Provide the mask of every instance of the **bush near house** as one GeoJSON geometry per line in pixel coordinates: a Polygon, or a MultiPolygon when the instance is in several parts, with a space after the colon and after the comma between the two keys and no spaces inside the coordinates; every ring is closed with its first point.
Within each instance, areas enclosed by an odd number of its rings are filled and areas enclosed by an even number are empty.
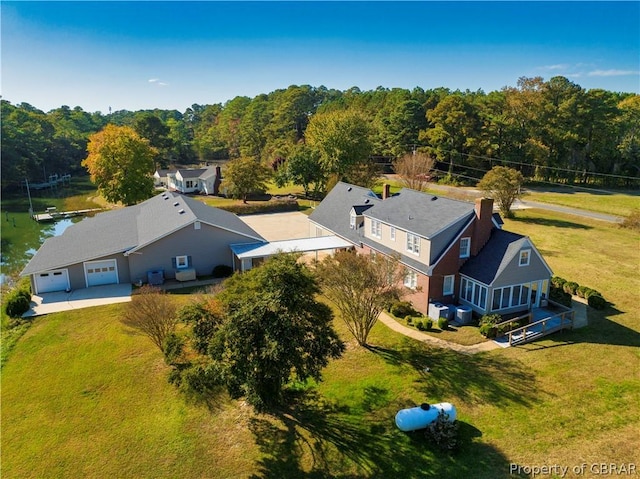
{"type": "Polygon", "coordinates": [[[502,322],[502,317],[498,314],[489,314],[481,317],[479,323],[479,330],[481,334],[487,338],[492,339],[496,337],[498,333],[497,323],[502,322]]]}
{"type": "Polygon", "coordinates": [[[439,317],[438,320],[438,327],[442,330],[447,330],[449,326],[449,323],[447,318],[445,317],[439,317]]]}
{"type": "Polygon", "coordinates": [[[390,313],[397,318],[404,318],[407,316],[415,316],[419,314],[413,307],[411,303],[407,301],[398,301],[393,304],[390,309],[390,313]]]}
{"type": "Polygon", "coordinates": [[[595,309],[603,309],[608,303],[603,297],[601,293],[586,286],[580,285],[574,282],[566,280],[560,277],[555,276],[551,278],[550,299],[554,301],[569,307],[571,306],[571,295],[576,295],[587,300],[589,306],[595,309]]]}

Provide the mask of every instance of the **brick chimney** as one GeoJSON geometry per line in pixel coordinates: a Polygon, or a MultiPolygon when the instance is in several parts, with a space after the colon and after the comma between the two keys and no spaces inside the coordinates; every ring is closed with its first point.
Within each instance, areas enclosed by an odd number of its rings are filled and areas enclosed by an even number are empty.
{"type": "Polygon", "coordinates": [[[390,185],[386,183],[383,186],[382,199],[384,200],[390,197],[390,185]]]}
{"type": "Polygon", "coordinates": [[[475,201],[475,211],[476,219],[474,223],[471,250],[471,256],[476,255],[488,241],[493,227],[492,214],[493,216],[493,199],[489,198],[477,198],[475,201]]]}

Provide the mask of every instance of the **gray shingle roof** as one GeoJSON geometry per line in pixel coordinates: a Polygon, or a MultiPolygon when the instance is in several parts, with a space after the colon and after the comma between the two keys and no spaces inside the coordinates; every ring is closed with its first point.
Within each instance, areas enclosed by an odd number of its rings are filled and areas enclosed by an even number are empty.
{"type": "Polygon", "coordinates": [[[499,229],[493,229],[490,237],[487,243],[476,256],[468,260],[460,269],[460,273],[470,277],[490,286],[496,278],[505,270],[508,265],[519,252],[524,247],[530,244],[528,237],[499,229]]]}
{"type": "Polygon", "coordinates": [[[350,212],[353,207],[374,205],[378,204],[382,201],[370,189],[339,182],[328,194],[310,215],[309,219],[334,233],[355,243],[359,243],[362,239],[362,229],[354,229],[350,228],[350,212]]]}
{"type": "Polygon", "coordinates": [[[265,241],[262,237],[234,214],[215,208],[210,207],[199,201],[177,193],[165,192],[137,205],[101,213],[92,218],[86,218],[66,229],[63,234],[46,240],[24,269],[21,274],[26,275],[58,268],[110,255],[131,251],[157,240],[197,220],[240,234],[259,241],[265,241]]]}
{"type": "Polygon", "coordinates": [[[474,215],[474,205],[466,202],[439,197],[405,188],[397,194],[379,203],[364,213],[364,215],[418,235],[430,239],[439,233],[466,216],[474,215]]]}

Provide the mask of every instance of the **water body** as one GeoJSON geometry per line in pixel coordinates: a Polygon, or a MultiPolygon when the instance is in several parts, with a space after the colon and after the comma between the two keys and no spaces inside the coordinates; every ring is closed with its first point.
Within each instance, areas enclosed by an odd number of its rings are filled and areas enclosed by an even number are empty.
{"type": "Polygon", "coordinates": [[[50,223],[38,223],[28,217],[28,215],[10,214],[0,227],[7,230],[3,233],[2,248],[0,259],[0,284],[5,284],[10,274],[11,278],[25,266],[40,246],[47,238],[60,235],[70,226],[83,218],[79,217],[63,219],[50,223]]]}

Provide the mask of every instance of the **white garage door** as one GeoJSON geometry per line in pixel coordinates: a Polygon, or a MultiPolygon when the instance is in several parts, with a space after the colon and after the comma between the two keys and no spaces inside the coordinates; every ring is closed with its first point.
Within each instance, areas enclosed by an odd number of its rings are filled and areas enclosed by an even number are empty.
{"type": "Polygon", "coordinates": [[[35,274],[35,280],[37,293],[43,293],[59,291],[63,291],[69,288],[68,270],[64,269],[65,270],[55,270],[44,273],[35,274]]]}
{"type": "Polygon", "coordinates": [[[90,262],[85,263],[85,271],[88,287],[102,285],[118,283],[118,277],[116,264],[116,260],[108,260],[104,261],[90,262]]]}

